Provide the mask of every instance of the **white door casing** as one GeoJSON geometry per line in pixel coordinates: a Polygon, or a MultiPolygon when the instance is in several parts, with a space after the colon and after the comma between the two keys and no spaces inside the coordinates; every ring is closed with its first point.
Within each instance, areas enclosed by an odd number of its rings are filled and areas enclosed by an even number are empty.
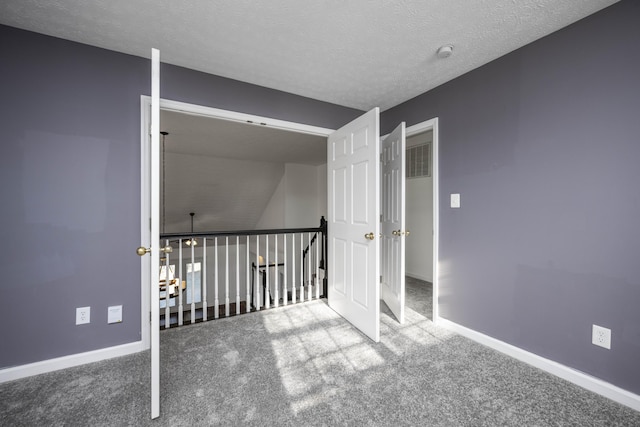
{"type": "Polygon", "coordinates": [[[159,170],[160,166],[160,95],[160,51],[152,48],[152,72],[151,79],[152,83],[151,98],[151,148],[150,152],[151,158],[150,163],[151,167],[150,236],[149,244],[151,259],[150,284],[150,324],[151,378],[151,418],[157,418],[160,413],[159,334],[159,255],[160,249],[159,238],[160,230],[159,226],[160,184],[159,170]]]}
{"type": "Polygon", "coordinates": [[[381,258],[381,296],[400,324],[404,323],[405,295],[405,240],[406,236],[405,223],[405,148],[406,144],[405,131],[405,123],[403,122],[381,142],[381,258]]]}
{"type": "Polygon", "coordinates": [[[328,240],[331,271],[328,278],[328,305],[377,343],[380,339],[379,314],[380,307],[379,272],[379,168],[379,109],[375,108],[329,135],[327,147],[328,153],[328,240]]]}

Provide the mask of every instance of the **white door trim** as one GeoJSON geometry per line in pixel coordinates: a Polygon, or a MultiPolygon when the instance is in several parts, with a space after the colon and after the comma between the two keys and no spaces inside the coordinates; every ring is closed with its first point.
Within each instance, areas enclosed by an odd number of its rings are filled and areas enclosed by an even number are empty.
{"type": "Polygon", "coordinates": [[[431,130],[433,131],[432,152],[432,174],[433,196],[433,249],[432,254],[433,264],[433,270],[432,275],[433,279],[433,323],[437,325],[440,319],[439,314],[439,306],[438,302],[439,296],[439,254],[438,250],[439,246],[439,142],[438,117],[410,126],[406,128],[406,138],[414,135],[431,130]]]}
{"type": "MultiPolygon", "coordinates": [[[[160,110],[173,111],[225,120],[241,122],[258,126],[265,126],[287,131],[328,137],[335,130],[326,128],[314,126],[271,118],[247,114],[235,111],[225,110],[160,98],[160,110]]],[[[150,240],[149,220],[150,216],[150,174],[151,166],[148,162],[150,147],[150,120],[151,96],[141,95],[141,192],[141,242],[146,242],[150,240]]],[[[144,349],[150,349],[150,327],[149,323],[150,309],[150,292],[145,283],[149,283],[150,278],[148,276],[150,257],[141,257],[141,341],[144,349]]]]}
{"type": "Polygon", "coordinates": [[[258,126],[266,126],[272,128],[306,134],[321,136],[328,136],[336,130],[309,125],[249,114],[186,103],[172,100],[160,99],[160,106],[161,110],[174,111],[194,115],[198,115],[225,120],[241,122],[258,126]]]}

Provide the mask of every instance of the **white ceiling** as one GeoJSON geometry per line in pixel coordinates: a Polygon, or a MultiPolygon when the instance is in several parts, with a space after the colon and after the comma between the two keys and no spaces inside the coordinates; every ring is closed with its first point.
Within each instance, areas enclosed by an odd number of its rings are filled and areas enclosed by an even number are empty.
{"type": "Polygon", "coordinates": [[[164,62],[362,110],[379,106],[383,111],[576,21],[616,2],[612,0],[401,0],[394,1],[346,0],[302,1],[298,0],[189,0],[1,0],[0,5],[0,23],[138,56],[149,57],[151,47],[159,48],[164,62]],[[453,56],[443,60],[436,59],[436,50],[445,43],[455,46],[453,56]]]}

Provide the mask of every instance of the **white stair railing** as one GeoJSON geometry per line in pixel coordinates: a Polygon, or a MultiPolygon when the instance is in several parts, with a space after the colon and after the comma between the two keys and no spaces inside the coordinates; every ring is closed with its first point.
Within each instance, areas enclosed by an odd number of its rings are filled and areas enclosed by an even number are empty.
{"type": "Polygon", "coordinates": [[[323,218],[319,228],[212,232],[168,235],[161,236],[165,244],[173,247],[174,251],[163,256],[161,268],[161,327],[166,328],[226,317],[318,298],[325,296],[324,278],[326,274],[326,223],[323,218]],[[185,255],[185,248],[191,249],[185,255]],[[198,244],[192,244],[194,238],[198,244]]]}

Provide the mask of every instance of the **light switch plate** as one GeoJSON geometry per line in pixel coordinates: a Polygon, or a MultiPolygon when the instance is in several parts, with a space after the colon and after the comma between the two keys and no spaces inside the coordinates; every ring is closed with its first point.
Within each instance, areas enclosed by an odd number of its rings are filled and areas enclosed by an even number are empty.
{"type": "Polygon", "coordinates": [[[450,207],[453,208],[459,208],[461,207],[460,200],[460,194],[458,193],[452,193],[450,196],[450,207]]]}
{"type": "Polygon", "coordinates": [[[117,323],[121,323],[122,321],[122,305],[117,305],[119,306],[109,306],[108,309],[108,324],[117,323]]]}

